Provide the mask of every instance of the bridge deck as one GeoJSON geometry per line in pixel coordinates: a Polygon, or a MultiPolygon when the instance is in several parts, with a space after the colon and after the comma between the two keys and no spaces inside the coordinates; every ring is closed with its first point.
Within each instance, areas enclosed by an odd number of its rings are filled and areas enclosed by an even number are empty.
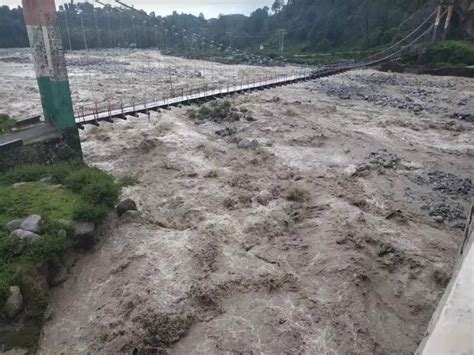
{"type": "Polygon", "coordinates": [[[76,116],[76,124],[81,128],[86,124],[91,124],[98,125],[100,121],[111,121],[115,118],[124,119],[128,116],[135,116],[140,113],[145,113],[183,104],[187,104],[201,100],[207,100],[243,92],[255,90],[262,90],[266,88],[289,84],[301,81],[309,80],[320,77],[332,75],[344,71],[343,69],[326,69],[306,74],[286,76],[255,83],[238,85],[212,90],[205,90],[195,93],[185,93],[179,96],[153,101],[125,106],[118,109],[114,109],[82,115],[76,116]]]}

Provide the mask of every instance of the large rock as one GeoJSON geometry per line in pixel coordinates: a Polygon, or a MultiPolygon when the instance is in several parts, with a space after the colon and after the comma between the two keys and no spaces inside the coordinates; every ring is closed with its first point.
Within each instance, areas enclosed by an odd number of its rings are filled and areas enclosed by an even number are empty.
{"type": "Polygon", "coordinates": [[[23,219],[16,219],[9,222],[5,225],[5,229],[9,232],[13,232],[13,231],[21,228],[21,225],[23,221],[23,219]]]}
{"type": "Polygon", "coordinates": [[[19,241],[16,245],[15,249],[13,251],[15,255],[20,255],[25,249],[29,244],[33,243],[33,242],[41,237],[40,235],[20,229],[14,230],[16,231],[11,232],[10,237],[14,237],[18,239],[19,241]]]}
{"type": "Polygon", "coordinates": [[[27,244],[29,244],[38,239],[42,237],[36,233],[30,232],[22,229],[18,229],[13,231],[10,235],[11,237],[15,237],[19,239],[27,244]]]}
{"type": "Polygon", "coordinates": [[[75,247],[83,249],[90,249],[94,245],[96,241],[95,234],[95,225],[91,223],[79,222],[74,224],[74,241],[75,247]]]}
{"type": "Polygon", "coordinates": [[[26,218],[25,218],[21,224],[20,228],[26,231],[32,232],[33,233],[37,233],[37,234],[41,232],[41,228],[42,218],[40,215],[31,215],[26,218]]]}
{"type": "Polygon", "coordinates": [[[130,211],[137,211],[137,207],[135,202],[133,200],[129,199],[125,199],[118,204],[117,209],[117,214],[120,216],[122,216],[125,212],[130,211]]]}
{"type": "Polygon", "coordinates": [[[15,318],[21,311],[23,308],[23,299],[20,288],[17,286],[11,286],[9,289],[9,295],[6,301],[4,308],[5,314],[11,319],[15,318]]]}

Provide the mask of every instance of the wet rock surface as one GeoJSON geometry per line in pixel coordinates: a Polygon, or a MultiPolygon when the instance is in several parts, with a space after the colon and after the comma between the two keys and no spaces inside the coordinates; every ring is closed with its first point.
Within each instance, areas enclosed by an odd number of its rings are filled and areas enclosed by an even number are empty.
{"type": "Polygon", "coordinates": [[[419,115],[423,113],[439,114],[446,118],[451,118],[470,123],[474,122],[472,114],[474,110],[473,97],[462,93],[460,98],[440,99],[443,89],[453,89],[457,86],[453,79],[446,79],[442,78],[430,80],[426,83],[422,79],[409,78],[405,75],[395,74],[373,73],[369,75],[353,74],[348,74],[350,81],[342,83],[331,79],[323,79],[313,82],[310,87],[314,90],[325,93],[330,96],[337,97],[342,100],[363,100],[374,105],[402,110],[419,115]],[[395,94],[389,87],[402,87],[401,91],[395,94]],[[452,112],[453,107],[458,107],[458,111],[452,112]]]}
{"type": "Polygon", "coordinates": [[[433,190],[452,195],[467,196],[465,197],[471,196],[472,192],[472,180],[468,178],[462,178],[457,176],[453,174],[440,171],[434,171],[426,174],[413,177],[412,180],[416,183],[420,185],[429,185],[433,190]]]}
{"type": "Polygon", "coordinates": [[[371,165],[381,166],[385,168],[393,168],[397,166],[400,162],[401,160],[397,155],[387,151],[388,150],[384,149],[377,152],[374,152],[370,153],[367,159],[371,165]]]}
{"type": "Polygon", "coordinates": [[[135,202],[131,199],[126,199],[121,201],[120,201],[118,205],[117,206],[117,214],[120,216],[122,216],[125,212],[130,211],[137,211],[137,206],[135,202]]]}
{"type": "Polygon", "coordinates": [[[417,175],[410,175],[409,179],[417,185],[423,187],[428,187],[431,191],[418,191],[413,188],[406,188],[407,196],[411,198],[414,202],[418,203],[421,209],[427,212],[438,223],[446,222],[454,228],[462,229],[465,227],[466,215],[466,210],[463,206],[462,201],[468,202],[472,196],[472,181],[468,178],[463,178],[451,173],[439,171],[435,171],[417,175]]]}

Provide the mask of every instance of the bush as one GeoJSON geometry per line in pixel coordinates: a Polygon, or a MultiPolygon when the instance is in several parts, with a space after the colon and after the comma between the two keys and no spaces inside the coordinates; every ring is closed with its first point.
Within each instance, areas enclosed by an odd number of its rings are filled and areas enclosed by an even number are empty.
{"type": "Polygon", "coordinates": [[[18,244],[18,240],[17,238],[8,236],[5,232],[0,235],[0,265],[4,265],[11,261],[15,254],[15,250],[18,244]]]}
{"type": "Polygon", "coordinates": [[[446,63],[448,66],[453,65],[474,65],[474,44],[466,42],[460,41],[445,41],[432,46],[422,58],[423,63],[427,64],[446,63]]]}
{"type": "Polygon", "coordinates": [[[8,115],[4,114],[0,114],[0,135],[2,135],[11,132],[14,127],[15,127],[16,121],[9,117],[8,115]]]}
{"type": "Polygon", "coordinates": [[[95,205],[88,203],[82,203],[76,207],[76,209],[74,212],[74,219],[78,221],[97,223],[104,219],[106,215],[107,211],[105,206],[99,205],[95,205]]]}
{"type": "Polygon", "coordinates": [[[30,182],[37,181],[47,176],[48,176],[48,167],[44,165],[34,164],[29,165],[24,165],[18,166],[6,172],[1,178],[0,183],[5,184],[13,184],[19,182],[30,182]]]}
{"type": "Polygon", "coordinates": [[[132,176],[122,176],[124,177],[120,177],[117,181],[117,183],[120,187],[124,187],[133,186],[137,184],[138,184],[138,180],[136,177],[132,176]]]}
{"type": "Polygon", "coordinates": [[[33,242],[27,249],[25,253],[26,257],[34,261],[41,262],[46,262],[64,254],[72,245],[71,241],[63,236],[57,235],[45,235],[33,242]]]}
{"type": "Polygon", "coordinates": [[[208,105],[201,106],[198,110],[192,110],[188,111],[188,116],[192,119],[198,121],[230,122],[239,121],[241,117],[239,111],[233,107],[230,101],[225,100],[223,101],[217,101],[213,102],[208,105]]]}
{"type": "Polygon", "coordinates": [[[53,183],[60,184],[64,184],[65,178],[73,172],[83,168],[83,164],[63,163],[56,163],[58,164],[50,165],[30,164],[18,166],[4,173],[0,180],[0,184],[6,185],[21,182],[34,182],[46,177],[51,177],[53,183]]]}
{"type": "Polygon", "coordinates": [[[111,176],[104,172],[97,169],[82,169],[70,174],[65,180],[65,186],[73,191],[82,195],[85,199],[91,203],[113,207],[117,201],[120,194],[120,187],[116,184],[111,176]]]}
{"type": "Polygon", "coordinates": [[[116,204],[120,195],[120,191],[119,187],[115,183],[111,183],[108,181],[103,180],[101,181],[97,181],[86,186],[82,189],[81,194],[89,201],[94,204],[104,204],[105,206],[112,207],[116,204]]]}

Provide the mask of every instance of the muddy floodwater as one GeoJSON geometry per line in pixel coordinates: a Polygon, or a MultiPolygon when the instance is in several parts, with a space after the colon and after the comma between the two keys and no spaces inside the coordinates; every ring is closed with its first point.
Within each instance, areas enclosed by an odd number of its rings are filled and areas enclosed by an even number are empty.
{"type": "MultiPolygon", "coordinates": [[[[81,133],[85,161],[117,176],[135,175],[140,183],[124,189],[123,197],[137,201],[140,213],[128,213],[120,218],[112,216],[103,227],[98,245],[91,252],[78,257],[65,282],[51,291],[52,318],[45,324],[39,354],[133,353],[186,354],[410,354],[416,349],[449,279],[463,235],[464,217],[472,197],[474,162],[474,79],[384,73],[373,70],[359,70],[313,81],[234,97],[229,100],[242,115],[240,121],[194,122],[186,111],[198,106],[184,107],[87,129],[81,133]]],[[[100,51],[103,59],[91,60],[86,69],[103,88],[95,99],[104,102],[117,91],[128,97],[151,96],[150,91],[163,92],[168,84],[164,75],[171,70],[179,85],[191,87],[200,79],[219,84],[242,77],[285,72],[285,68],[265,68],[224,65],[167,57],[151,51],[111,51],[100,51]],[[114,60],[114,65],[133,66],[136,72],[152,73],[148,63],[153,62],[157,73],[140,81],[133,75],[115,76],[112,66],[100,61],[114,60]],[[204,68],[214,67],[212,80],[204,68]]],[[[0,51],[0,76],[3,80],[0,89],[0,111],[24,115],[39,110],[35,81],[26,51],[0,51]]],[[[74,97],[86,104],[94,100],[89,75],[82,75],[81,53],[69,55],[74,97]]]]}

